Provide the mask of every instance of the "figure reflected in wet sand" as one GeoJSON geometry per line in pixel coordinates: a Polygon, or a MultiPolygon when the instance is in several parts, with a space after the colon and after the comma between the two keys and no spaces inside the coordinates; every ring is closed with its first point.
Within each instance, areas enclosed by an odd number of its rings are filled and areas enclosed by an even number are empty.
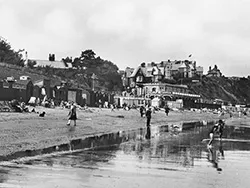
{"type": "Polygon", "coordinates": [[[146,139],[150,139],[151,137],[151,133],[150,126],[151,116],[152,112],[150,107],[148,107],[145,114],[147,119],[146,122],[146,128],[147,128],[145,137],[146,139]]]}
{"type": "Polygon", "coordinates": [[[151,116],[152,112],[150,107],[148,107],[146,111],[146,115],[145,113],[147,119],[146,126],[149,127],[150,127],[151,116]]]}
{"type": "Polygon", "coordinates": [[[151,137],[151,131],[150,127],[147,127],[146,132],[145,138],[148,139],[152,138],[151,137]]]}
{"type": "Polygon", "coordinates": [[[221,170],[223,169],[218,166],[220,154],[223,159],[224,157],[224,152],[222,146],[222,141],[220,141],[220,145],[218,150],[215,149],[211,147],[208,147],[208,160],[212,163],[214,168],[216,168],[217,171],[223,171],[221,170]]]}

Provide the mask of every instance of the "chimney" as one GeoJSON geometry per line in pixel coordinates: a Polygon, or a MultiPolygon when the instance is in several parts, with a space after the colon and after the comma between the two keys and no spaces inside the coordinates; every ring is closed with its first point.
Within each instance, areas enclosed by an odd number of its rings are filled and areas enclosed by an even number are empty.
{"type": "Polygon", "coordinates": [[[29,52],[25,51],[25,60],[24,65],[27,66],[28,66],[28,53],[29,52]]]}
{"type": "Polygon", "coordinates": [[[52,54],[52,61],[55,61],[55,54],[52,54]]]}
{"type": "Polygon", "coordinates": [[[49,61],[55,61],[55,54],[49,54],[49,61]]]}

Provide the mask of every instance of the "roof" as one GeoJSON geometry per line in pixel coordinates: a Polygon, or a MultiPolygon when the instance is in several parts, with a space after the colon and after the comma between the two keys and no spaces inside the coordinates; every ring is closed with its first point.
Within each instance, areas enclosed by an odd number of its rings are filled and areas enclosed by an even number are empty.
{"type": "Polygon", "coordinates": [[[43,60],[39,60],[33,59],[30,61],[34,61],[37,63],[33,66],[36,67],[40,66],[43,67],[50,66],[54,68],[63,69],[73,68],[72,67],[72,63],[67,62],[67,63],[62,62],[64,61],[55,61],[43,60]]]}
{"type": "Polygon", "coordinates": [[[187,68],[186,64],[184,63],[183,63],[178,67],[181,68],[187,68]]]}
{"type": "Polygon", "coordinates": [[[172,65],[171,70],[178,70],[181,65],[181,63],[177,62],[173,62],[172,65]]]}
{"type": "Polygon", "coordinates": [[[138,66],[129,77],[135,77],[135,76],[139,70],[141,70],[143,75],[146,77],[147,74],[146,73],[147,69],[146,71],[146,68],[139,66],[138,66]]]}
{"type": "Polygon", "coordinates": [[[126,77],[130,77],[134,70],[134,68],[127,67],[125,70],[125,75],[126,77]]]}
{"type": "Polygon", "coordinates": [[[44,79],[39,79],[41,80],[37,80],[32,83],[36,86],[43,87],[44,85],[44,79]]]}
{"type": "Polygon", "coordinates": [[[156,66],[154,66],[152,72],[153,75],[162,75],[161,70],[156,66]]]}
{"type": "Polygon", "coordinates": [[[13,84],[13,86],[11,87],[15,88],[26,89],[27,86],[30,82],[33,83],[29,80],[16,80],[13,84]]]}

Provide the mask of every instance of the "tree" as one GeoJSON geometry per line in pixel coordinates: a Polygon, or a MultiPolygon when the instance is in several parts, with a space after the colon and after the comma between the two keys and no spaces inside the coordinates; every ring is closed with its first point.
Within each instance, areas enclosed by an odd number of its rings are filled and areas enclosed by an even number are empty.
{"type": "Polygon", "coordinates": [[[66,58],[62,58],[62,61],[67,63],[69,63],[67,62],[72,63],[72,57],[68,57],[68,55],[66,58]]]}
{"type": "Polygon", "coordinates": [[[10,64],[14,64],[20,66],[24,66],[24,60],[22,58],[22,54],[20,52],[24,51],[22,50],[20,50],[16,52],[12,49],[10,44],[4,38],[0,37],[0,62],[2,62],[10,64]]]}
{"type": "Polygon", "coordinates": [[[32,60],[28,60],[27,66],[30,68],[34,68],[34,67],[37,63],[37,62],[32,60]]]}
{"type": "Polygon", "coordinates": [[[81,62],[80,58],[77,57],[73,60],[72,65],[73,67],[78,68],[81,66],[81,62]]]}
{"type": "Polygon", "coordinates": [[[81,52],[81,58],[80,56],[81,60],[90,60],[95,59],[95,55],[96,55],[94,51],[90,49],[86,50],[81,52]]]}

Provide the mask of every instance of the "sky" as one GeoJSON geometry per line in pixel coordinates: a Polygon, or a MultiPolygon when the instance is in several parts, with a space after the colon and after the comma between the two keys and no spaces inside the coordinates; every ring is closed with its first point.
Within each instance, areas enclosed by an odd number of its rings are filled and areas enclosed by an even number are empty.
{"type": "Polygon", "coordinates": [[[197,62],[197,66],[203,66],[205,75],[209,67],[217,66],[225,76],[250,76],[250,0],[244,0],[140,0],[21,0],[0,0],[0,36],[5,37],[15,50],[24,49],[28,51],[28,58],[33,59],[48,59],[48,53],[55,53],[57,61],[66,56],[78,57],[83,50],[92,49],[99,56],[103,59],[112,61],[121,71],[127,67],[136,67],[142,63],[158,62],[166,60],[183,60],[188,59],[197,62]],[[188,56],[192,54],[190,58],[188,56]]]}

